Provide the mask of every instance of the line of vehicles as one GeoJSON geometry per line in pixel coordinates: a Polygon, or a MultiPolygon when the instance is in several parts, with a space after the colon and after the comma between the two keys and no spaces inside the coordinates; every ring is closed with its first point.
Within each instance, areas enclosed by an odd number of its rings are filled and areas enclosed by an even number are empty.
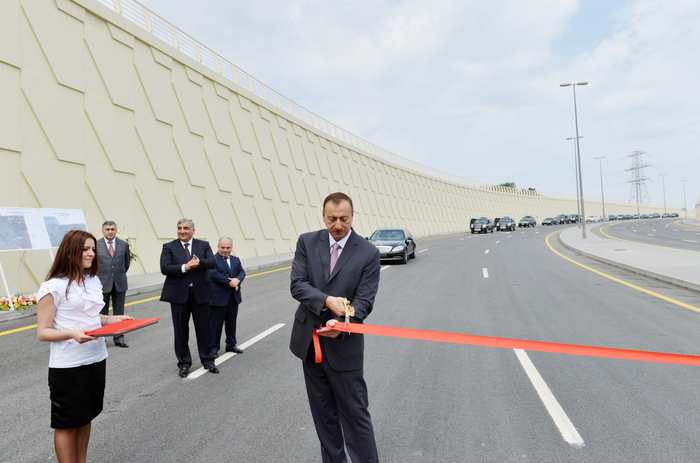
{"type": "MultiPolygon", "coordinates": [[[[536,219],[530,215],[526,215],[517,222],[507,216],[493,220],[487,217],[482,217],[471,220],[470,227],[471,233],[487,233],[495,231],[510,231],[515,230],[517,224],[517,228],[528,227],[533,227],[537,225],[536,219]]],[[[587,222],[597,222],[640,219],[645,219],[668,218],[679,217],[679,213],[653,213],[651,214],[630,214],[608,215],[605,219],[601,216],[593,215],[589,216],[584,220],[587,222]]],[[[541,225],[554,225],[579,223],[581,220],[580,214],[561,214],[555,217],[548,217],[541,221],[541,225]]]]}
{"type": "MultiPolygon", "coordinates": [[[[410,232],[404,228],[384,228],[375,230],[372,235],[365,238],[378,248],[381,261],[397,261],[405,265],[411,259],[416,257],[416,243],[410,232]]],[[[470,233],[492,233],[496,231],[513,231],[517,228],[532,227],[537,226],[537,221],[532,215],[526,215],[517,222],[512,217],[506,216],[493,220],[487,217],[473,218],[470,223],[470,233]]],[[[651,214],[630,214],[608,215],[604,221],[664,218],[680,217],[678,213],[653,213],[651,214]]],[[[542,225],[553,225],[579,223],[580,219],[579,214],[561,214],[555,217],[546,218],[542,221],[542,225]]],[[[599,216],[590,216],[585,221],[590,222],[602,222],[603,218],[599,216]]]]}

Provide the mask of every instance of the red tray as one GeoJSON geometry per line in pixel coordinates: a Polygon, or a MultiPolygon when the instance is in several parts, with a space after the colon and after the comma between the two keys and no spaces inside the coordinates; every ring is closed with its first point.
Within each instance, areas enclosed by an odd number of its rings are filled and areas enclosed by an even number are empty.
{"type": "Polygon", "coordinates": [[[143,319],[123,320],[123,321],[107,325],[95,330],[85,333],[86,335],[99,337],[102,336],[111,336],[130,332],[158,322],[161,318],[153,318],[149,319],[143,319]]]}

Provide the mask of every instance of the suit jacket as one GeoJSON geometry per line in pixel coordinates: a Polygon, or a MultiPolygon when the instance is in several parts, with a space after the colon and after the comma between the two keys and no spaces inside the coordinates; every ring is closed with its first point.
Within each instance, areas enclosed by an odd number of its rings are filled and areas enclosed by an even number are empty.
{"type": "Polygon", "coordinates": [[[233,294],[237,304],[242,302],[241,290],[241,285],[239,282],[239,289],[235,290],[229,286],[229,278],[237,278],[242,282],[245,278],[245,272],[239,259],[233,255],[229,255],[231,267],[230,269],[221,255],[216,252],[215,257],[216,267],[208,270],[210,278],[212,282],[213,296],[210,305],[219,307],[224,306],[228,303],[230,295],[233,294]]]}
{"type": "MultiPolygon", "coordinates": [[[[295,315],[290,344],[291,351],[302,360],[306,360],[313,333],[322,324],[332,318],[343,321],[345,318],[338,317],[329,309],[323,309],[327,296],[346,297],[355,310],[355,316],[350,320],[355,323],[362,323],[372,310],[380,279],[380,262],[378,249],[353,230],[337,261],[332,274],[329,274],[330,264],[330,255],[329,232],[325,229],[319,231],[303,234],[299,237],[291,272],[291,291],[293,298],[299,302],[295,315]]],[[[338,338],[323,338],[325,354],[332,368],[338,371],[350,371],[362,368],[363,364],[364,341],[362,335],[341,333],[338,338]]]]}
{"type": "Polygon", "coordinates": [[[200,304],[208,302],[212,299],[211,281],[207,270],[215,267],[215,260],[210,246],[208,242],[192,238],[190,254],[197,255],[200,260],[199,266],[182,274],[182,265],[188,262],[187,256],[180,240],[176,239],[163,245],[160,261],[161,273],[166,276],[160,300],[173,303],[183,304],[187,302],[190,284],[192,285],[196,302],[200,304]]]}
{"type": "Polygon", "coordinates": [[[122,239],[115,238],[113,243],[114,251],[114,258],[110,255],[107,244],[104,239],[98,239],[96,247],[99,266],[99,279],[103,287],[103,292],[110,293],[113,289],[119,292],[125,292],[128,288],[128,283],[126,273],[130,267],[131,257],[128,243],[122,239]]]}

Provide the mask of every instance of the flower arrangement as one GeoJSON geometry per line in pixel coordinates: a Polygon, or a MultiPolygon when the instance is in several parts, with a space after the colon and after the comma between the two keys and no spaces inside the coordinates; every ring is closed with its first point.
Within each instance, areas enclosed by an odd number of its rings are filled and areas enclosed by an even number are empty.
{"type": "MultiPolygon", "coordinates": [[[[36,297],[35,293],[24,295],[20,294],[11,297],[12,304],[15,310],[27,309],[36,305],[36,297]]],[[[11,309],[10,302],[10,298],[6,297],[2,297],[0,300],[0,310],[7,311],[11,309]]]]}
{"type": "Polygon", "coordinates": [[[116,233],[117,238],[127,242],[129,246],[130,254],[132,261],[137,261],[138,257],[137,253],[135,252],[136,246],[134,238],[130,238],[129,236],[125,234],[124,229],[118,229],[116,233]]]}

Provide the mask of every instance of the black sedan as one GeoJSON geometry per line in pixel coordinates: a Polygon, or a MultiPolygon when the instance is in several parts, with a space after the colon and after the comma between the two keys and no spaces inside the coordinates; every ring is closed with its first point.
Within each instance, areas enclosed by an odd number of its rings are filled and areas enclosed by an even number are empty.
{"type": "Polygon", "coordinates": [[[555,218],[546,218],[542,221],[542,225],[554,225],[558,224],[558,220],[555,218]]]}
{"type": "Polygon", "coordinates": [[[495,228],[499,231],[505,230],[509,230],[514,231],[516,227],[516,223],[515,222],[512,218],[508,217],[502,217],[498,222],[495,228]]]}
{"type": "Polygon", "coordinates": [[[489,232],[493,233],[494,229],[494,222],[490,218],[484,217],[476,219],[471,223],[470,228],[472,234],[477,233],[489,233],[489,232]]]}
{"type": "Polygon", "coordinates": [[[528,215],[521,218],[518,224],[518,227],[535,227],[536,225],[536,219],[533,217],[528,215]]]}
{"type": "Polygon", "coordinates": [[[407,263],[409,258],[415,258],[416,254],[416,244],[410,233],[407,229],[378,229],[367,239],[380,251],[380,260],[393,260],[401,262],[403,264],[407,263]]]}

